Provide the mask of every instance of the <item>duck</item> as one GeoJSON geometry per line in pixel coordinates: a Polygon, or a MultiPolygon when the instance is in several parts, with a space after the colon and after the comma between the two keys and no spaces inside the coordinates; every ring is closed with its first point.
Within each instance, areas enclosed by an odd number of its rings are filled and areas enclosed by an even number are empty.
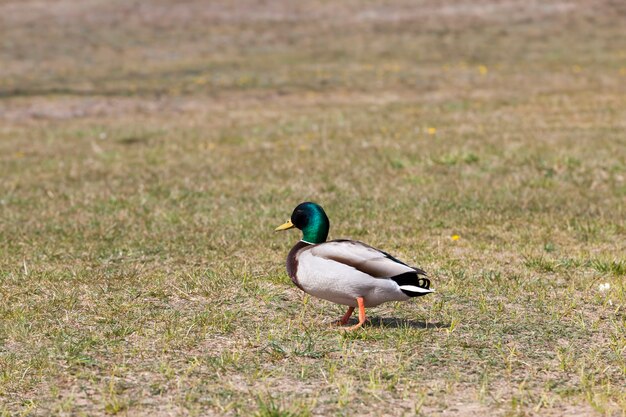
{"type": "Polygon", "coordinates": [[[356,308],[358,308],[358,323],[344,329],[355,330],[361,327],[366,321],[365,308],[374,307],[386,302],[395,301],[405,301],[434,292],[430,287],[430,282],[425,271],[408,265],[388,253],[359,241],[343,239],[327,241],[330,225],[330,221],[323,208],[314,202],[303,202],[295,207],[289,220],[275,229],[276,232],[296,228],[302,232],[302,238],[292,247],[287,256],[286,263],[287,272],[293,283],[300,289],[309,295],[348,307],[347,313],[336,323],[345,327],[356,308]]]}

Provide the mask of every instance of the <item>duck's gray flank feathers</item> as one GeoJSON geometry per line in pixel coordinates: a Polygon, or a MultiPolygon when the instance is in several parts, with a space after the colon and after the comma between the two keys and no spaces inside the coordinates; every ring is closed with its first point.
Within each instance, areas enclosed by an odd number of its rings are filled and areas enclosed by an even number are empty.
{"type": "Polygon", "coordinates": [[[307,242],[301,240],[293,246],[289,253],[287,257],[286,264],[287,271],[293,283],[299,288],[304,291],[303,287],[298,283],[297,276],[297,272],[298,262],[297,255],[303,248],[311,246],[311,244],[307,242]]]}
{"type": "Polygon", "coordinates": [[[318,245],[312,246],[309,250],[316,256],[344,264],[372,277],[382,279],[389,279],[395,282],[403,293],[410,297],[420,296],[433,292],[429,289],[430,283],[425,272],[421,269],[410,266],[387,253],[358,241],[342,240],[334,240],[318,245]]]}

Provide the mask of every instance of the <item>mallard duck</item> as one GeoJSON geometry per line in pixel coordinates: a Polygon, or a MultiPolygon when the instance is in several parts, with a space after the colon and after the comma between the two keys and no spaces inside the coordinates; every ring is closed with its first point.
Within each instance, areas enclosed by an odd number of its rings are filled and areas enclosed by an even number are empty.
{"type": "Polygon", "coordinates": [[[359,308],[359,322],[347,330],[353,330],[362,326],[366,319],[365,307],[373,307],[388,301],[404,301],[431,293],[430,282],[422,269],[411,267],[385,252],[354,240],[336,240],[326,241],[330,225],[329,219],[321,206],[312,202],[303,202],[295,208],[289,220],[274,230],[279,231],[294,228],[301,229],[303,238],[293,246],[287,257],[287,272],[294,284],[305,292],[316,297],[350,307],[338,323],[342,325],[347,324],[355,308],[359,308]]]}

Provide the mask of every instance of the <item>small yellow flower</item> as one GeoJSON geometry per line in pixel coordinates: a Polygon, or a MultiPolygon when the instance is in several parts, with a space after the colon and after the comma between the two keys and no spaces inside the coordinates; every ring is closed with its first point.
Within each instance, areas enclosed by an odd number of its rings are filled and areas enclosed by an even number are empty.
{"type": "Polygon", "coordinates": [[[451,240],[454,241],[458,241],[460,238],[460,236],[456,234],[455,234],[451,236],[451,240]]]}
{"type": "Polygon", "coordinates": [[[479,73],[482,75],[486,75],[488,72],[488,68],[484,65],[479,65],[478,68],[479,73]]]}
{"type": "Polygon", "coordinates": [[[240,86],[246,86],[250,84],[251,84],[252,80],[251,77],[250,77],[246,75],[241,75],[237,80],[237,84],[240,86]]]}
{"type": "Polygon", "coordinates": [[[434,127],[428,127],[427,129],[427,133],[430,135],[435,135],[437,131],[438,130],[434,127]]]}
{"type": "Polygon", "coordinates": [[[383,66],[384,71],[391,73],[397,73],[401,71],[401,67],[400,64],[396,63],[390,63],[383,65],[383,66]]]}
{"type": "Polygon", "coordinates": [[[579,73],[583,70],[582,69],[579,65],[575,65],[572,67],[572,71],[575,73],[579,73]]]}
{"type": "Polygon", "coordinates": [[[621,69],[620,67],[619,74],[622,76],[626,76],[626,67],[622,67],[621,69]]]}

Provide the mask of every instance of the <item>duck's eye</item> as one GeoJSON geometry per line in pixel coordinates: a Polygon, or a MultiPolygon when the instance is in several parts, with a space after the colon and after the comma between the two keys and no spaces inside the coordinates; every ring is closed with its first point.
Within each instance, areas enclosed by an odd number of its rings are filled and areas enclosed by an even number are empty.
{"type": "Polygon", "coordinates": [[[302,226],[305,222],[306,224],[306,219],[307,217],[305,212],[301,210],[298,210],[293,213],[291,220],[293,224],[297,226],[302,226]]]}

